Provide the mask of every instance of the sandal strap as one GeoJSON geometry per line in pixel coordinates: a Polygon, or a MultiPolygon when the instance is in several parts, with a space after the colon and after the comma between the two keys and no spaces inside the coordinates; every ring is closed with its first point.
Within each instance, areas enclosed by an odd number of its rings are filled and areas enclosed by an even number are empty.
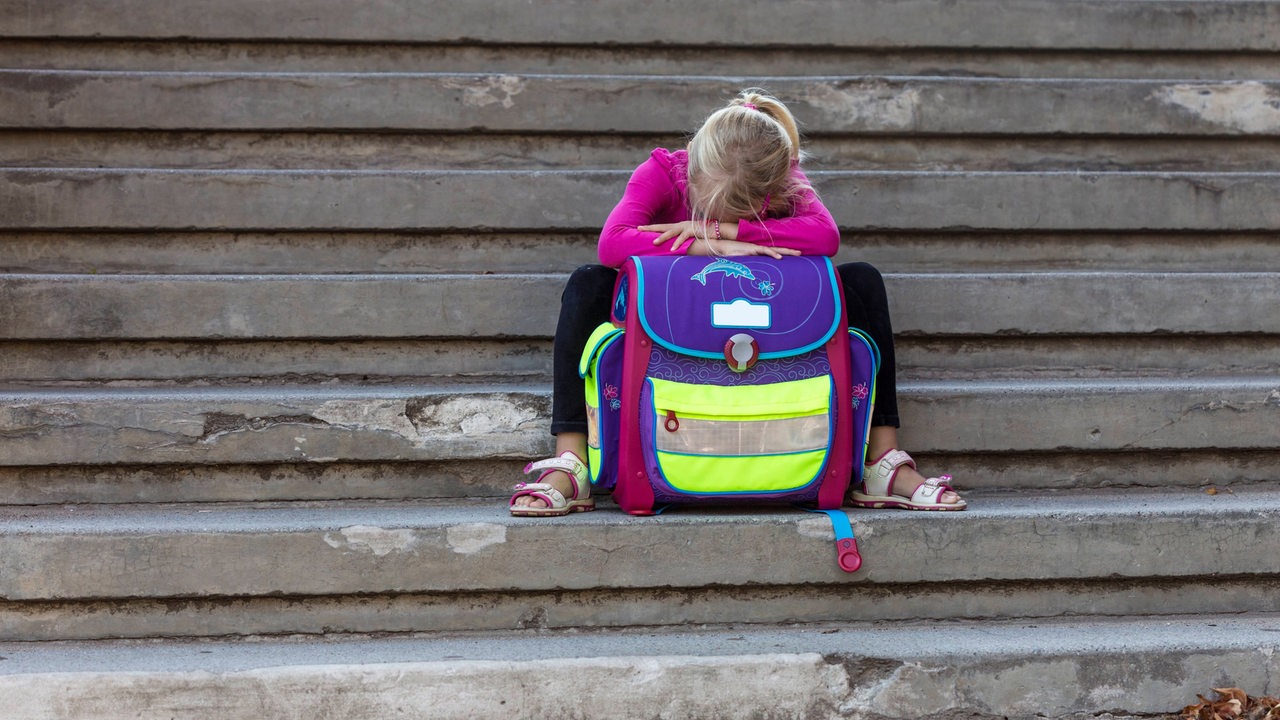
{"type": "Polygon", "coordinates": [[[548,509],[558,509],[567,505],[567,501],[563,494],[548,483],[519,483],[514,488],[515,492],[510,501],[509,505],[514,506],[515,500],[521,497],[530,496],[538,497],[548,503],[548,509]]]}
{"type": "Polygon", "coordinates": [[[888,451],[877,461],[880,466],[886,467],[889,473],[901,466],[905,465],[914,469],[917,467],[915,461],[907,452],[896,448],[888,451]]]}
{"type": "Polygon", "coordinates": [[[947,482],[951,479],[949,475],[943,475],[945,476],[928,478],[916,488],[911,497],[912,501],[916,502],[938,504],[941,495],[945,492],[954,490],[947,482]]]}
{"type": "Polygon", "coordinates": [[[892,495],[892,486],[898,470],[902,465],[916,469],[916,463],[907,452],[895,448],[885,452],[878,460],[864,466],[862,477],[864,490],[871,494],[885,496],[892,495]]]}
{"type": "Polygon", "coordinates": [[[588,470],[584,462],[572,451],[566,451],[559,456],[530,463],[523,469],[525,474],[544,470],[563,471],[580,479],[586,479],[588,470]]]}
{"type": "Polygon", "coordinates": [[[589,487],[589,470],[587,466],[577,454],[571,451],[565,451],[558,456],[530,463],[523,469],[525,474],[540,472],[539,479],[551,472],[560,471],[565,472],[569,477],[573,485],[573,500],[584,499],[587,495],[583,490],[589,487]]]}

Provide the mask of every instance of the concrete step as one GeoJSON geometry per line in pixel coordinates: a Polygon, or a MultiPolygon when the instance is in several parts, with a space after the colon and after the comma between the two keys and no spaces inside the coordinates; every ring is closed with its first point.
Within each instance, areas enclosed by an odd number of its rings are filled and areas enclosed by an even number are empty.
{"type": "Polygon", "coordinates": [[[175,1],[158,8],[140,2],[126,8],[86,10],[70,0],[51,0],[34,7],[10,0],[12,7],[3,35],[14,38],[273,40],[433,43],[524,44],[534,37],[541,43],[750,47],[754,46],[904,48],[910,47],[1159,50],[1278,50],[1280,41],[1272,30],[1280,23],[1280,9],[1267,2],[1168,1],[1059,3],[1052,0],[982,0],[943,8],[928,0],[887,3],[868,0],[839,4],[805,1],[785,8],[760,0],[741,3],[724,13],[712,5],[691,16],[662,12],[635,0],[610,0],[585,4],[577,0],[561,0],[533,5],[511,0],[500,0],[445,7],[426,12],[409,0],[394,0],[355,10],[335,1],[289,0],[264,8],[250,0],[229,0],[215,19],[201,14],[196,0],[175,1]],[[705,27],[720,25],[727,31],[708,38],[705,27]]]}
{"type": "MultiPolygon", "coordinates": [[[[597,263],[597,231],[524,233],[496,232],[317,233],[147,232],[136,233],[0,231],[0,272],[14,274],[136,275],[140,274],[317,275],[348,274],[537,274],[562,276],[580,264],[597,263]]],[[[1280,266],[1280,246],[1267,233],[1061,233],[1026,231],[1006,233],[962,232],[903,233],[847,232],[836,262],[868,261],[890,274],[945,273],[1023,273],[1080,271],[1134,273],[1230,273],[1271,272],[1280,266]]]]}
{"type": "MultiPolygon", "coordinates": [[[[15,340],[85,340],[347,338],[546,338],[553,335],[565,276],[521,274],[457,275],[134,275],[0,274],[0,302],[13,310],[14,319],[0,330],[0,338],[15,340]]],[[[1187,273],[1047,272],[890,274],[886,277],[895,332],[906,335],[985,337],[1005,335],[1280,334],[1280,317],[1273,309],[1280,296],[1280,273],[1187,273]]]]}
{"type": "MultiPolygon", "coordinates": [[[[104,341],[13,341],[0,343],[0,375],[11,389],[69,387],[183,387],[325,384],[407,384],[449,377],[460,379],[503,377],[547,382],[552,374],[550,339],[405,339],[382,340],[104,341]]],[[[1280,337],[1245,335],[990,336],[982,337],[902,335],[895,340],[898,376],[910,380],[960,381],[988,379],[1085,379],[1146,377],[1183,378],[1258,376],[1273,372],[1280,337]]]]}
{"type": "MultiPolygon", "coordinates": [[[[447,231],[452,230],[597,231],[622,192],[630,171],[252,171],[41,169],[0,170],[0,230],[198,230],[447,231]],[[572,204],[547,203],[547,198],[575,198],[572,204]]],[[[867,172],[813,172],[811,179],[840,226],[849,231],[1268,231],[1280,227],[1280,174],[1273,173],[867,172]]]]}
{"type": "MultiPolygon", "coordinates": [[[[275,132],[172,131],[0,130],[0,167],[78,167],[187,169],[450,170],[562,170],[588,167],[632,170],[656,147],[681,147],[687,142],[681,133],[653,134],[434,134],[279,131],[275,132]]],[[[1274,137],[1185,136],[1181,137],[1003,136],[805,136],[807,170],[1018,171],[1266,172],[1275,169],[1270,159],[1280,153],[1280,141],[1274,137]]]]}
{"type": "MultiPolygon", "coordinates": [[[[551,379],[551,340],[540,338],[506,340],[493,338],[451,339],[398,338],[382,340],[293,340],[95,341],[40,341],[0,342],[0,375],[8,388],[99,387],[131,387],[294,386],[310,384],[385,385],[439,382],[444,377],[463,383],[496,377],[544,383],[551,379]]],[[[1260,355],[1271,358],[1265,343],[1250,342],[1230,365],[1194,366],[1193,370],[1216,374],[1248,374],[1250,359],[1260,355]]],[[[1213,353],[1221,352],[1223,346],[1214,344],[1213,353]]]]}
{"type": "MultiPolygon", "coordinates": [[[[338,386],[16,390],[0,393],[0,453],[4,466],[254,464],[264,463],[415,462],[535,457],[549,452],[549,391],[546,385],[463,385],[456,382],[397,386],[338,386]]],[[[1109,453],[1121,464],[1132,454],[1204,451],[1219,447],[1227,457],[1240,451],[1275,449],[1280,390],[1273,375],[1245,378],[947,381],[915,381],[899,383],[899,407],[904,420],[903,444],[914,452],[989,455],[1109,453]]],[[[1176,482],[1198,484],[1200,479],[1182,477],[1176,482]]],[[[968,488],[982,483],[976,478],[962,482],[968,488]]]]}
{"type": "Polygon", "coordinates": [[[0,518],[0,616],[6,640],[340,632],[508,630],[512,629],[958,618],[1277,612],[1275,563],[1280,497],[1271,486],[1208,495],[1198,490],[1108,491],[972,495],[969,511],[951,514],[848,510],[865,564],[855,575],[838,570],[829,519],[795,510],[674,510],[655,518],[632,518],[605,504],[599,511],[549,521],[510,517],[504,503],[379,502],[6,507],[0,518]]]}
{"type": "MultiPolygon", "coordinates": [[[[511,382],[549,383],[552,370],[550,339],[405,339],[382,340],[104,341],[30,341],[0,342],[0,375],[10,390],[103,387],[220,387],[295,386],[307,384],[404,385],[501,377],[511,382]]],[[[1280,337],[1273,335],[1182,335],[1007,336],[969,337],[947,336],[899,336],[895,341],[898,377],[903,381],[1060,380],[1156,378],[1179,379],[1274,375],[1276,357],[1280,356],[1280,337]]]]}
{"type": "Polygon", "coordinates": [[[280,640],[1,644],[0,686],[15,717],[38,720],[90,717],[165,718],[188,715],[194,707],[228,720],[268,717],[326,717],[338,714],[354,720],[422,716],[437,718],[658,717],[753,719],[878,717],[1069,718],[1091,717],[1132,718],[1161,716],[1193,703],[1211,685],[1240,687],[1261,696],[1280,679],[1273,636],[1280,628],[1275,616],[1205,616],[1191,619],[815,626],[589,633],[280,640]],[[563,676],[591,677],[569,693],[561,682],[530,682],[530,678],[563,676]]]}
{"type": "Polygon", "coordinates": [[[1189,80],[1242,80],[1274,77],[1274,56],[1266,50],[1235,50],[1240,38],[1218,48],[1186,52],[1175,49],[1135,52],[1123,47],[1081,50],[1005,47],[778,46],[758,43],[741,47],[699,44],[683,46],[649,42],[641,45],[532,44],[494,46],[481,43],[330,42],[185,39],[152,40],[143,38],[15,39],[0,36],[0,67],[13,69],[104,70],[164,72],[384,72],[609,74],[613,75],[816,76],[878,75],[1152,79],[1189,80]]]}
{"type": "MultiPolygon", "coordinates": [[[[489,458],[430,461],[382,461],[338,460],[322,463],[69,465],[0,467],[0,505],[263,502],[490,498],[495,502],[509,496],[529,458],[514,459],[489,458]]],[[[1254,460],[1254,472],[1246,481],[1268,478],[1273,466],[1254,460]]],[[[1236,460],[1242,463],[1250,454],[1241,453],[1236,460]]]]}
{"type": "MultiPolygon", "coordinates": [[[[331,462],[271,462],[202,464],[34,465],[0,466],[0,505],[97,504],[215,502],[333,501],[427,499],[446,500],[485,498],[497,504],[504,503],[530,456],[515,458],[457,458],[432,461],[381,461],[337,459],[331,462]]],[[[1046,491],[1120,488],[1124,489],[1189,488],[1226,492],[1272,483],[1280,476],[1280,450],[1273,448],[1211,448],[1117,452],[1105,451],[977,453],[931,452],[906,444],[921,466],[934,474],[946,471],[957,478],[956,485],[963,489],[1046,491]]]]}
{"type": "Polygon", "coordinates": [[[786,100],[811,134],[1246,136],[1275,135],[1280,129],[1279,82],[1184,82],[1129,80],[894,77],[787,78],[783,77],[707,78],[703,77],[370,73],[137,73],[110,71],[0,70],[0,127],[28,129],[299,130],[368,130],[530,133],[626,133],[677,134],[697,127],[718,98],[731,98],[741,87],[762,86],[786,100]]]}

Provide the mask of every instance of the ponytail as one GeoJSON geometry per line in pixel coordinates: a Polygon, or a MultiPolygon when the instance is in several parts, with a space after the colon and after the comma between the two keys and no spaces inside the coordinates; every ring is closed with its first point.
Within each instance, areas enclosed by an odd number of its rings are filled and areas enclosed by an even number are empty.
{"type": "Polygon", "coordinates": [[[798,124],[791,112],[781,101],[759,88],[749,88],[742,91],[729,103],[730,107],[739,106],[751,110],[756,110],[775,120],[782,128],[790,144],[790,153],[792,160],[797,162],[801,159],[800,140],[798,124]]]}

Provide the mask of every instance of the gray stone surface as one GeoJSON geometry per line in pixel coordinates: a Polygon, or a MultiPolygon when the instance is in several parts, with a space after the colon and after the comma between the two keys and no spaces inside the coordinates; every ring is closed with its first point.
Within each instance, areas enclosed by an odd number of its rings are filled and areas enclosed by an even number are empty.
{"type": "Polygon", "coordinates": [[[525,387],[444,384],[411,386],[167,389],[120,389],[17,393],[0,396],[0,426],[7,445],[5,462],[17,465],[145,463],[218,463],[386,461],[529,457],[546,452],[548,443],[549,391],[545,385],[525,387]]]}
{"type": "Polygon", "coordinates": [[[632,588],[702,588],[714,577],[717,585],[862,585],[996,581],[1034,582],[1102,578],[1199,578],[1254,574],[1272,566],[1279,541],[1280,496],[1267,487],[1211,495],[1196,491],[1021,494],[1015,497],[976,497],[969,511],[943,515],[894,511],[849,511],[864,557],[864,567],[852,576],[836,567],[830,519],[797,511],[671,511],[659,517],[636,518],[612,509],[543,521],[510,517],[503,503],[377,503],[90,506],[7,508],[0,525],[0,597],[15,601],[109,598],[173,598],[280,595],[286,597],[392,593],[584,590],[632,588]]]}
{"type": "Polygon", "coordinates": [[[536,133],[628,133],[677,134],[697,127],[719,98],[732,97],[741,87],[763,86],[787,102],[810,134],[1047,135],[1166,136],[1267,136],[1280,132],[1280,82],[1194,82],[920,77],[730,78],[483,74],[137,73],[0,69],[0,128],[49,128],[207,130],[369,130],[536,133]]]}
{"type": "MultiPolygon", "coordinates": [[[[33,390],[101,383],[117,387],[270,385],[281,386],[327,383],[407,385],[438,382],[446,376],[465,382],[478,378],[502,378],[504,382],[545,382],[551,373],[551,344],[548,338],[502,340],[393,338],[382,340],[358,340],[130,341],[7,341],[0,356],[0,377],[7,379],[11,391],[23,385],[33,390]]],[[[1149,378],[1253,377],[1274,375],[1274,359],[1280,355],[1280,337],[1251,335],[1140,335],[1078,336],[1017,335],[997,337],[901,335],[895,340],[899,381],[938,380],[1149,378]]]]}
{"type": "MultiPolygon", "coordinates": [[[[553,336],[565,275],[465,275],[14,275],[0,276],[0,301],[13,312],[12,320],[0,329],[1,338],[26,340],[149,339],[414,338],[545,338],[553,336]]],[[[895,332],[910,335],[974,336],[1280,333],[1280,273],[1007,272],[892,274],[887,278],[895,332]]]]}
{"type": "Polygon", "coordinates": [[[111,8],[84,8],[69,0],[32,3],[22,0],[4,0],[0,12],[11,19],[3,35],[10,37],[276,39],[456,43],[522,43],[536,37],[540,43],[596,43],[749,46],[769,43],[794,47],[909,47],[1164,50],[1238,49],[1243,50],[1276,50],[1280,12],[1269,2],[1156,1],[1139,3],[1098,0],[1064,3],[1053,0],[981,0],[942,6],[927,0],[867,0],[834,5],[820,0],[805,0],[784,6],[760,0],[741,3],[729,10],[710,5],[693,16],[671,13],[636,0],[561,0],[533,5],[509,0],[477,2],[427,9],[408,0],[383,0],[356,8],[330,0],[274,2],[268,9],[250,0],[226,1],[218,14],[202,13],[194,0],[186,0],[157,7],[142,0],[130,0],[111,8]],[[724,30],[710,38],[704,28],[711,23],[724,30]]]}
{"type": "MultiPolygon", "coordinates": [[[[545,385],[523,386],[422,384],[413,386],[208,388],[15,391],[0,393],[0,447],[5,465],[164,464],[396,461],[534,457],[550,450],[548,389],[545,385]]],[[[1275,449],[1280,411],[1280,385],[1274,377],[1249,378],[957,381],[916,381],[899,386],[903,445],[917,452],[989,453],[1136,452],[1203,449],[1223,445],[1238,449],[1275,449]]]]}
{"type": "Polygon", "coordinates": [[[760,76],[816,77],[831,76],[977,76],[981,77],[1161,79],[1200,81],[1273,78],[1274,58],[1266,52],[1236,52],[1235,43],[1190,53],[1162,52],[1155,62],[1151,54],[1112,48],[1083,52],[1010,47],[978,50],[962,47],[796,47],[755,44],[748,46],[646,44],[643,48],[623,45],[590,45],[380,44],[368,42],[222,39],[217,41],[143,39],[85,42],[73,38],[9,39],[0,45],[0,68],[190,72],[370,72],[524,74],[536,73],[683,76],[760,76]]]}
{"type": "Polygon", "coordinates": [[[785,586],[760,585],[500,592],[368,594],[357,596],[206,598],[7,602],[0,604],[0,642],[43,642],[129,638],[216,638],[288,634],[320,636],[349,633],[443,633],[595,630],[745,626],[784,623],[895,623],[1033,618],[1037,620],[1134,617],[1156,612],[1185,619],[1211,614],[1276,612],[1280,579],[1256,576],[1181,578],[1177,580],[1108,578],[1052,581],[950,581],[939,583],[785,586]]]}
{"type": "MultiPolygon", "coordinates": [[[[445,459],[432,461],[339,460],[332,462],[275,462],[203,464],[35,465],[0,466],[0,505],[43,505],[65,503],[146,503],[382,499],[488,498],[490,502],[505,502],[530,455],[508,458],[445,459]]],[[[1011,452],[930,452],[908,445],[920,467],[930,474],[949,473],[962,491],[1013,491],[1178,488],[1229,490],[1273,483],[1280,478],[1280,450],[1269,448],[1248,449],[1207,447],[1186,450],[1011,452]]],[[[905,415],[909,428],[926,422],[928,417],[905,415]]],[[[533,458],[551,452],[549,440],[533,458]]]]}
{"type": "Polygon", "coordinates": [[[64,386],[87,383],[150,386],[183,383],[197,386],[245,384],[305,385],[338,382],[369,384],[436,382],[447,376],[463,383],[475,377],[500,377],[507,381],[544,382],[551,374],[550,338],[494,339],[394,338],[377,340],[235,340],[121,341],[6,342],[0,357],[0,376],[13,385],[64,386]]]}
{"type": "MultiPolygon", "coordinates": [[[[72,130],[44,133],[0,129],[0,164],[11,167],[97,167],[361,170],[548,170],[586,168],[632,170],[656,147],[678,148],[685,145],[688,131],[623,135],[575,134],[516,136],[505,134],[466,135],[453,132],[426,135],[409,132],[106,131],[72,130]]],[[[810,155],[805,164],[807,172],[849,169],[915,171],[965,170],[984,171],[1014,171],[1269,172],[1276,167],[1269,160],[1280,151],[1280,136],[1195,135],[1144,137],[1004,135],[1000,136],[840,135],[806,133],[801,144],[810,155]]]]}
{"type": "Polygon", "coordinates": [[[1275,654],[1275,617],[1204,617],[1196,619],[1065,623],[989,623],[871,627],[827,626],[673,632],[540,634],[314,641],[108,643],[43,646],[1,645],[0,686],[17,716],[34,720],[105,716],[167,718],[200,707],[221,718],[341,716],[372,719],[427,714],[443,718],[502,717],[553,717],[912,718],[956,714],[972,717],[1047,718],[1094,716],[1104,707],[1114,716],[1164,714],[1191,702],[1212,683],[1272,692],[1280,676],[1275,654]],[[568,695],[559,684],[529,682],[527,678],[566,673],[592,679],[568,695]]]}
{"type": "Polygon", "coordinates": [[[0,467],[0,505],[172,503],[195,502],[267,502],[271,501],[384,500],[482,497],[497,499],[507,497],[528,458],[506,459],[487,457],[474,460],[459,459],[419,462],[360,462],[191,465],[162,464],[111,466],[97,465],[0,467]]]}
{"type": "MultiPolygon", "coordinates": [[[[286,274],[478,274],[486,272],[563,275],[578,265],[598,262],[596,232],[507,233],[503,232],[438,233],[316,232],[259,233],[150,232],[144,233],[0,232],[0,269],[11,274],[286,274]]],[[[836,262],[869,261],[887,274],[1027,272],[1214,273],[1273,272],[1280,264],[1280,245],[1264,233],[1055,233],[927,232],[889,233],[846,231],[836,262]]]]}
{"type": "MultiPolygon", "coordinates": [[[[0,170],[0,230],[350,230],[443,231],[467,229],[597,231],[621,194],[630,171],[284,171],[36,169],[0,170]],[[575,198],[572,204],[546,202],[548,198],[575,198]]],[[[811,179],[840,226],[849,231],[895,230],[1000,231],[1266,231],[1280,227],[1280,175],[1273,173],[998,172],[831,172],[814,172],[811,179]]]]}
{"type": "Polygon", "coordinates": [[[6,326],[10,339],[147,339],[341,338],[360,339],[440,337],[548,337],[552,334],[565,277],[537,275],[342,275],[315,276],[289,275],[157,276],[0,276],[0,297],[13,310],[15,321],[6,326]],[[24,323],[37,325],[24,333],[24,323]]]}

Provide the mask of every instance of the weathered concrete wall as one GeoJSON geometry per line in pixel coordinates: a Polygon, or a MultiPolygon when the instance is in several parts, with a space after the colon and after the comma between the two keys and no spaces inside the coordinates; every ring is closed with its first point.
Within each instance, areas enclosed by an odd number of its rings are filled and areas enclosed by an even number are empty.
{"type": "Polygon", "coordinates": [[[6,35],[41,37],[133,37],[357,40],[361,41],[521,43],[533,37],[544,43],[578,43],[589,37],[593,43],[704,45],[778,44],[796,47],[833,46],[1067,49],[1188,50],[1229,48],[1260,50],[1280,50],[1275,29],[1280,22],[1280,12],[1269,2],[1156,1],[1139,3],[1094,1],[1063,3],[1052,0],[981,0],[951,5],[919,0],[874,0],[838,4],[809,0],[781,5],[761,0],[738,3],[731,13],[715,15],[723,33],[709,38],[704,23],[689,21],[682,13],[653,13],[650,5],[634,0],[565,0],[535,4],[498,0],[425,8],[409,0],[381,0],[355,8],[328,0],[320,4],[305,0],[273,3],[268,9],[250,0],[223,3],[219,14],[204,13],[190,0],[156,8],[140,0],[105,8],[86,9],[71,1],[5,0],[0,9],[11,20],[6,35]]]}
{"type": "Polygon", "coordinates": [[[593,590],[598,588],[703,587],[712,576],[718,585],[895,584],[985,580],[1030,582],[1067,579],[1231,576],[1251,574],[1274,566],[1274,550],[1280,542],[1280,498],[1266,490],[1240,490],[1213,497],[1194,491],[1126,494],[1113,492],[1066,497],[988,498],[963,513],[939,517],[922,513],[854,512],[851,519],[868,557],[863,569],[851,576],[835,566],[830,520],[794,512],[671,513],[670,517],[634,518],[614,512],[597,512],[557,522],[530,522],[512,518],[494,502],[481,507],[348,503],[335,507],[82,507],[72,515],[54,507],[27,509],[4,522],[0,543],[0,596],[14,601],[109,597],[288,596],[477,591],[593,590]]]}
{"type": "Polygon", "coordinates": [[[707,98],[730,98],[744,86],[763,86],[779,97],[818,134],[1034,135],[1235,136],[1275,134],[1280,128],[1280,83],[1269,81],[1207,82],[905,77],[788,78],[784,77],[696,78],[500,74],[459,74],[139,73],[76,71],[0,70],[0,127],[27,128],[166,130],[365,130],[601,134],[613,133],[678,134],[697,127],[706,113],[707,98]]]}
{"type": "MultiPolygon", "coordinates": [[[[554,335],[564,275],[294,275],[11,275],[0,278],[0,301],[13,311],[13,319],[0,329],[0,338],[29,340],[148,339],[219,339],[548,338],[554,335]]],[[[902,274],[888,276],[895,333],[922,336],[962,336],[1280,334],[1280,313],[1261,299],[1280,292],[1280,275],[1272,273],[1007,272],[902,274]]]]}
{"type": "MultiPolygon", "coordinates": [[[[549,451],[550,436],[546,429],[550,400],[547,388],[444,386],[346,388],[331,391],[303,388],[175,390],[139,389],[0,393],[0,444],[6,465],[386,461],[527,457],[549,451]]],[[[922,452],[1132,452],[1203,449],[1206,438],[1230,433],[1233,448],[1275,449],[1280,411],[1280,382],[1267,378],[1188,381],[1151,380],[995,381],[943,381],[902,384],[899,410],[922,421],[904,431],[904,441],[922,452]]]]}
{"type": "Polygon", "coordinates": [[[1061,623],[904,628],[817,628],[745,634],[739,631],[710,632],[695,638],[653,633],[512,636],[501,640],[257,643],[253,646],[207,643],[148,648],[125,645],[76,646],[20,658],[23,672],[0,677],[0,690],[13,699],[8,706],[24,718],[120,717],[163,718],[204,707],[212,718],[259,718],[513,717],[852,718],[883,720],[958,715],[980,718],[1122,718],[1167,714],[1204,692],[1206,676],[1223,685],[1267,689],[1280,680],[1275,654],[1255,641],[1275,623],[1212,617],[1213,628],[1199,622],[1119,622],[1097,626],[1061,623]],[[549,675],[579,679],[573,694],[541,679],[549,675]],[[103,674],[92,669],[110,657],[123,672],[103,674]],[[173,670],[175,660],[196,659],[189,670],[173,670]]]}
{"type": "MultiPolygon", "coordinates": [[[[24,169],[0,171],[0,229],[57,230],[402,230],[598,230],[624,189],[630,171],[469,172],[465,171],[173,171],[24,169]],[[547,198],[575,198],[574,204],[545,202],[547,198]]],[[[815,172],[812,179],[839,225],[847,230],[1015,231],[1267,231],[1280,227],[1280,175],[1274,173],[860,172],[815,172]]]]}

